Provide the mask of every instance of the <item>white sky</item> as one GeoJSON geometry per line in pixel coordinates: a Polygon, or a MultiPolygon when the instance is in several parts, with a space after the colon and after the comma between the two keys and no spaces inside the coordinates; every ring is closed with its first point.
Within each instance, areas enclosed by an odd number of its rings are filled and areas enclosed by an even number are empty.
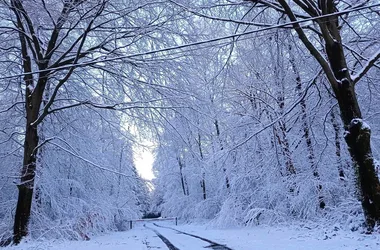
{"type": "Polygon", "coordinates": [[[136,141],[133,146],[133,160],[139,175],[144,179],[149,181],[155,178],[152,170],[154,159],[153,150],[154,152],[155,145],[152,141],[145,139],[141,136],[141,132],[138,127],[130,123],[126,120],[125,125],[126,123],[126,130],[130,132],[134,137],[136,141]]]}
{"type": "MultiPolygon", "coordinates": [[[[136,146],[134,148],[134,162],[136,166],[136,168],[141,177],[147,180],[151,180],[155,177],[154,176],[152,169],[154,158],[152,150],[152,146],[148,147],[136,146]]],[[[152,143],[148,142],[144,142],[145,145],[152,145],[152,143]]]]}

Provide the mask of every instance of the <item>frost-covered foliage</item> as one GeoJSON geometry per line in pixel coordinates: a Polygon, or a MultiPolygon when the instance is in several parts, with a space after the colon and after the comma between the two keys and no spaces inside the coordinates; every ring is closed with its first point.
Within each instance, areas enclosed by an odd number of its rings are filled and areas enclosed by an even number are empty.
{"type": "Polygon", "coordinates": [[[58,140],[55,144],[47,145],[46,151],[42,153],[40,161],[42,165],[36,185],[36,196],[35,207],[32,225],[37,235],[41,234],[37,230],[46,230],[46,221],[52,223],[52,229],[56,223],[62,230],[52,230],[43,233],[55,234],[64,233],[68,234],[77,233],[74,237],[86,235],[90,232],[97,232],[117,229],[122,231],[127,220],[139,218],[146,209],[145,204],[147,200],[147,191],[144,183],[137,174],[134,164],[131,143],[109,130],[107,125],[102,126],[103,119],[96,115],[92,117],[80,117],[79,124],[72,123],[65,126],[57,136],[62,136],[64,140],[58,140]],[[91,148],[85,145],[93,145],[91,148]],[[72,138],[77,140],[71,142],[72,138]]]}
{"type": "MultiPolygon", "coordinates": [[[[132,136],[131,132],[137,121],[146,119],[147,112],[140,110],[155,96],[146,89],[133,85],[144,81],[141,72],[147,65],[136,66],[125,62],[117,64],[102,61],[102,65],[87,66],[81,62],[119,56],[124,52],[132,53],[141,50],[151,38],[142,36],[144,30],[154,36],[154,29],[148,23],[153,18],[155,25],[165,23],[169,15],[164,14],[160,6],[149,1],[50,1],[1,1],[0,6],[0,48],[0,76],[14,75],[8,78],[1,78],[0,117],[1,121],[0,134],[1,173],[0,178],[0,241],[11,237],[20,187],[26,187],[26,182],[21,182],[21,170],[36,165],[36,176],[29,182],[33,191],[31,215],[26,233],[35,238],[46,237],[85,239],[93,234],[110,230],[124,230],[126,220],[140,217],[149,207],[147,184],[138,176],[133,160],[133,145],[140,142],[132,136]],[[32,127],[37,132],[38,146],[32,149],[32,154],[27,153],[27,132],[32,127]],[[19,75],[26,71],[34,71],[30,81],[19,75]],[[36,153],[36,161],[25,165],[26,160],[36,153]],[[23,44],[24,39],[34,38],[32,43],[23,44]],[[36,116],[31,118],[30,111],[34,108],[36,116]],[[22,24],[26,32],[18,32],[22,24]],[[45,75],[38,71],[49,72],[45,75]]],[[[28,199],[18,199],[24,208],[28,206],[28,199]]]]}
{"type": "MultiPolygon", "coordinates": [[[[177,216],[185,220],[210,220],[217,226],[270,224],[294,220],[317,220],[322,218],[356,229],[363,216],[356,195],[355,172],[343,138],[343,127],[336,98],[320,66],[289,26],[279,30],[277,25],[288,21],[271,1],[226,1],[214,0],[200,1],[110,0],[92,1],[8,1],[0,2],[0,239],[11,234],[18,194],[17,185],[26,185],[20,182],[20,170],[32,165],[22,163],[38,151],[32,210],[29,232],[32,237],[83,239],[100,232],[125,229],[124,221],[138,217],[147,210],[159,211],[164,216],[177,216]],[[147,185],[138,175],[133,162],[134,146],[142,143],[137,135],[148,135],[156,147],[154,191],[150,210],[147,185]],[[45,81],[46,86],[36,100],[41,106],[33,122],[26,123],[28,101],[45,81]],[[25,135],[31,126],[38,131],[39,143],[31,154],[25,154],[25,135]],[[13,4],[25,4],[24,10],[14,11],[13,4]],[[58,27],[60,33],[55,37],[53,30],[58,27]],[[19,33],[21,23],[27,28],[19,33]],[[58,40],[47,46],[52,37],[58,40]],[[45,54],[50,47],[51,58],[45,54]],[[32,70],[33,80],[28,79],[32,70]]],[[[344,41],[348,66],[339,70],[361,78],[362,69],[379,49],[379,22],[377,11],[368,9],[364,15],[345,15],[339,31],[344,41]]],[[[377,63],[355,87],[365,122],[371,125],[374,156],[379,159],[379,90],[377,86],[379,71],[377,63]]],[[[326,59],[323,42],[315,20],[302,24],[313,46],[326,59]]],[[[347,1],[335,1],[340,10],[352,8],[347,1]]],[[[308,13],[296,7],[297,14],[301,19],[308,13]]]]}
{"type": "MultiPolygon", "coordinates": [[[[288,84],[283,93],[276,93],[273,87],[275,79],[259,65],[266,65],[270,62],[257,62],[255,68],[258,73],[250,73],[250,67],[244,67],[244,63],[235,61],[229,70],[235,77],[244,78],[244,81],[230,81],[223,91],[219,92],[222,87],[216,83],[213,87],[216,93],[198,83],[197,91],[205,93],[203,97],[203,116],[193,112],[201,105],[196,103],[187,104],[193,106],[173,115],[166,126],[156,153],[155,169],[157,177],[154,190],[157,208],[165,216],[178,216],[186,220],[201,219],[213,219],[213,224],[220,227],[235,225],[255,225],[265,223],[278,223],[294,219],[303,220],[326,218],[348,224],[348,220],[359,221],[353,217],[362,216],[359,202],[353,203],[355,191],[354,173],[350,166],[351,162],[340,131],[335,138],[335,125],[340,126],[339,116],[329,95],[324,90],[309,86],[306,104],[314,156],[313,160],[318,173],[318,179],[311,164],[303,129],[301,109],[294,104],[300,100],[294,90],[293,73],[285,73],[288,84]],[[285,95],[284,111],[278,105],[276,95],[285,95]],[[269,78],[262,81],[256,78],[259,73],[269,78]],[[321,210],[319,198],[324,200],[325,207],[321,210]],[[284,116],[280,114],[292,108],[296,107],[284,116]],[[289,160],[295,169],[289,171],[289,160]],[[207,100],[207,96],[212,96],[212,100],[207,100]],[[338,141],[341,148],[336,147],[338,141]]],[[[310,81],[307,77],[304,82],[310,81]]]]}
{"type": "MultiPolygon", "coordinates": [[[[116,117],[104,112],[99,113],[75,112],[80,110],[73,110],[67,114],[62,114],[56,119],[52,119],[44,123],[43,137],[52,139],[42,147],[38,160],[38,169],[35,187],[35,196],[30,224],[30,235],[34,238],[46,237],[51,238],[85,239],[94,234],[111,230],[127,230],[127,220],[140,218],[149,206],[147,186],[137,173],[134,165],[131,136],[125,131],[111,129],[111,125],[119,122],[116,117]]],[[[2,231],[7,237],[10,232],[13,218],[13,209],[17,195],[16,178],[11,179],[11,171],[5,171],[2,177],[1,202],[1,212],[0,216],[2,231]]],[[[20,163],[20,157],[14,157],[15,162],[20,163]]],[[[18,176],[17,170],[12,175],[18,176]]]]}
{"type": "MultiPolygon", "coordinates": [[[[167,114],[169,118],[164,126],[156,156],[155,167],[157,178],[155,182],[155,200],[158,210],[166,216],[179,216],[185,220],[202,219],[212,219],[215,226],[252,225],[264,223],[278,223],[291,220],[317,220],[324,218],[354,229],[363,221],[363,215],[356,191],[355,174],[343,136],[343,127],[336,101],[317,63],[308,54],[300,43],[294,39],[290,31],[283,29],[246,36],[238,42],[215,49],[208,49],[206,54],[210,56],[193,64],[189,58],[186,64],[192,64],[193,68],[184,68],[182,74],[192,76],[185,80],[179,79],[176,85],[198,97],[181,104],[186,108],[167,114]]],[[[375,69],[361,82],[358,90],[360,102],[371,124],[378,124],[378,92],[372,78],[380,71],[375,69]]],[[[253,18],[257,21],[279,20],[285,22],[280,16],[262,16],[262,12],[243,9],[227,10],[221,5],[212,8],[198,7],[192,8],[204,15],[236,20],[253,18]],[[239,10],[247,14],[239,16],[239,10]]],[[[379,128],[372,127],[374,155],[379,158],[378,141],[379,128]]],[[[245,26],[238,23],[234,26],[221,26],[234,32],[245,31],[245,26]]],[[[348,40],[356,35],[343,26],[348,40]]],[[[360,31],[372,33],[372,28],[360,31]]]]}

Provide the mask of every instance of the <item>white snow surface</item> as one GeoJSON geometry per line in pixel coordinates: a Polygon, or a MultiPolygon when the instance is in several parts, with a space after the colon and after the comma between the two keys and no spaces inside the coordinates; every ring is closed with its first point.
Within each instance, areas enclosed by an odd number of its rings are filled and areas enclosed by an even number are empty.
{"type": "MultiPolygon", "coordinates": [[[[225,245],[234,250],[269,250],[273,249],[290,250],[312,250],[316,249],[331,250],[339,250],[344,249],[357,250],[364,249],[369,250],[376,249],[380,249],[380,234],[376,233],[371,235],[362,234],[358,232],[345,231],[340,229],[333,230],[329,229],[294,226],[259,226],[251,228],[221,229],[215,229],[200,225],[182,225],[176,226],[167,222],[165,226],[205,238],[218,243],[225,245]]],[[[20,245],[4,248],[11,250],[124,250],[169,249],[161,240],[152,229],[165,237],[176,247],[181,250],[191,250],[212,249],[209,243],[193,237],[182,234],[168,228],[157,227],[148,221],[145,228],[142,224],[126,232],[117,232],[91,238],[89,241],[54,241],[50,240],[34,241],[24,241],[20,245]]]]}

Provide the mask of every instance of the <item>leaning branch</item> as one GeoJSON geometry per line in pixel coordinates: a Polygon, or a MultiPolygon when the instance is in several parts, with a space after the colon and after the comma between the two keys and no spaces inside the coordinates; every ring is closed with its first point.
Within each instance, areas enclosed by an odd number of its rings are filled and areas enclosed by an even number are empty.
{"type": "Polygon", "coordinates": [[[53,145],[71,155],[101,170],[109,172],[122,176],[130,178],[133,178],[133,176],[127,175],[111,169],[104,167],[101,166],[87,159],[72,151],[56,143],[52,142],[49,141],[49,144],[53,145]]]}
{"type": "Polygon", "coordinates": [[[352,76],[352,80],[355,85],[371,68],[375,65],[376,61],[380,59],[380,48],[366,63],[358,73],[352,76]]]}
{"type": "Polygon", "coordinates": [[[285,0],[279,0],[279,2],[283,7],[286,12],[287,15],[293,24],[292,24],[299,37],[311,54],[318,62],[321,66],[328,79],[331,84],[336,84],[337,80],[334,75],[330,67],[328,62],[326,60],[310,41],[303,30],[296,18],[293,12],[285,0]]]}

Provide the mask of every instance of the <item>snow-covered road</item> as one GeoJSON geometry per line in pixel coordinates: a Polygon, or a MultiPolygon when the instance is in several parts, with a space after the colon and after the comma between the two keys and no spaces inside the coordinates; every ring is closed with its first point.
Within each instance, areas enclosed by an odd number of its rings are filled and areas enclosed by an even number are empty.
{"type": "Polygon", "coordinates": [[[24,242],[18,246],[8,248],[12,250],[168,250],[251,250],[312,250],[316,249],[331,250],[364,250],[380,249],[380,238],[379,234],[367,235],[354,232],[339,230],[332,230],[317,228],[313,229],[307,228],[284,226],[275,227],[261,226],[252,228],[236,229],[211,229],[204,226],[185,225],[183,226],[175,226],[169,223],[162,223],[155,224],[151,222],[141,224],[126,232],[117,232],[102,236],[93,237],[88,241],[36,241],[24,242]]]}
{"type": "Polygon", "coordinates": [[[181,231],[172,227],[165,226],[154,223],[150,226],[145,225],[146,228],[151,230],[155,232],[159,237],[167,246],[170,250],[193,249],[201,249],[205,248],[217,250],[233,250],[227,246],[197,235],[186,233],[188,232],[181,231]],[[175,233],[175,235],[172,234],[175,233]]]}

